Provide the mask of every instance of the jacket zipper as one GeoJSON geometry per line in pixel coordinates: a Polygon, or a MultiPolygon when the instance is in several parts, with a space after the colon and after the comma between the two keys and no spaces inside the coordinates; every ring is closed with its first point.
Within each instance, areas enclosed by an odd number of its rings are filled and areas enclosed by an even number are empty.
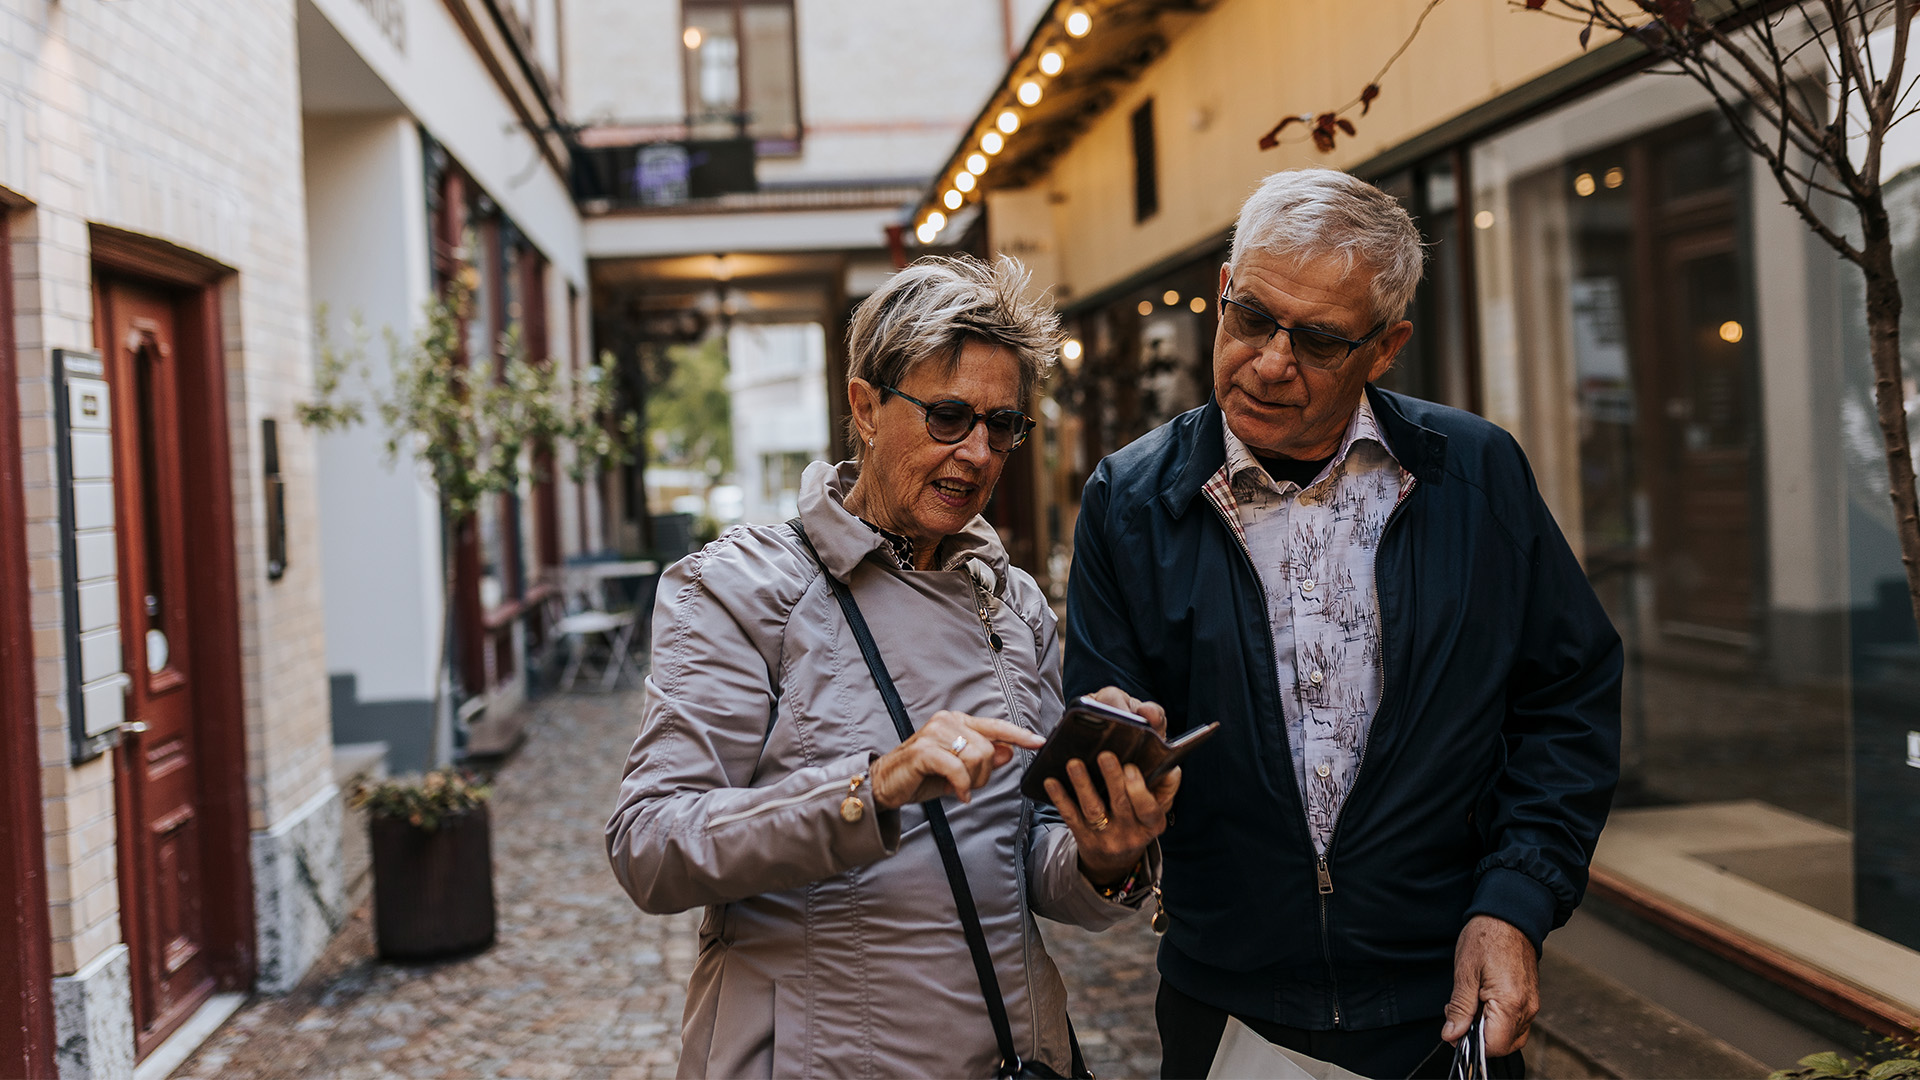
{"type": "MultiPolygon", "coordinates": [[[[1333,1019],[1336,1030],[1342,1023],[1337,977],[1332,957],[1328,919],[1328,904],[1334,889],[1328,860],[1336,845],[1340,826],[1344,818],[1344,801],[1329,837],[1326,853],[1319,855],[1317,867],[1320,921],[1324,956],[1328,966],[1330,982],[1333,988],[1333,1019]]],[[[1410,476],[1408,485],[1401,493],[1383,526],[1373,562],[1378,684],[1375,711],[1376,722],[1385,701],[1386,679],[1386,628],[1379,598],[1379,554],[1388,533],[1411,493],[1416,482],[1410,476]]],[[[1355,763],[1354,779],[1346,797],[1350,801],[1371,742],[1374,726],[1370,723],[1355,763]]]]}
{"type": "Polygon", "coordinates": [[[711,829],[754,817],[764,813],[804,803],[824,793],[845,790],[849,781],[843,778],[831,781],[799,794],[772,800],[754,807],[708,819],[707,828],[711,829]]]}
{"type": "MultiPolygon", "coordinates": [[[[1341,1028],[1343,1021],[1337,977],[1332,956],[1328,909],[1333,887],[1329,859],[1337,840],[1342,815],[1336,818],[1326,852],[1316,855],[1316,887],[1318,895],[1318,910],[1323,957],[1327,965],[1333,1001],[1332,1016],[1335,1028],[1341,1028]]],[[[1387,534],[1396,520],[1417,482],[1411,478],[1382,527],[1381,542],[1376,547],[1374,561],[1375,589],[1374,604],[1376,617],[1378,686],[1375,717],[1385,700],[1386,643],[1385,624],[1379,601],[1379,552],[1387,534]]],[[[1263,599],[1263,617],[1267,627],[1268,648],[1271,652],[1272,630],[1269,599],[1244,537],[1226,517],[1225,511],[1209,499],[1235,539],[1260,588],[1263,599]]],[[[1373,729],[1370,724],[1355,764],[1355,786],[1371,740],[1373,729]]],[[[1312,842],[1310,832],[1307,837],[1310,847],[1312,842]]]]}
{"type": "MultiPolygon", "coordinates": [[[[966,572],[976,596],[976,611],[981,623],[991,665],[1001,689],[1009,721],[1021,726],[1019,712],[1004,665],[1004,642],[992,625],[990,597],[984,585],[969,566],[966,572]]],[[[1023,916],[1021,922],[1023,973],[1026,979],[1030,1012],[1029,1022],[1036,1041],[1040,1030],[1038,995],[1034,991],[1032,980],[1033,969],[1029,919],[1023,916]]],[[[1019,850],[1024,853],[1031,824],[1026,800],[1022,799],[1020,841],[1019,850]]],[[[1019,856],[1015,858],[1016,883],[1022,898],[1027,894],[1025,857],[1019,856]]]]}

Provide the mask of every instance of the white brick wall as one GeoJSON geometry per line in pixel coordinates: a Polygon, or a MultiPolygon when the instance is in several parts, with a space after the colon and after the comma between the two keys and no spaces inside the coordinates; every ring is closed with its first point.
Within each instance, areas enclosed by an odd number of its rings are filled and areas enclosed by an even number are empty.
{"type": "Polygon", "coordinates": [[[168,3],[0,0],[0,186],[34,205],[13,214],[15,287],[43,775],[57,972],[74,972],[119,939],[111,766],[108,759],[68,766],[51,427],[49,349],[93,346],[88,225],[100,224],[160,238],[235,268],[222,291],[252,829],[264,830],[327,787],[331,760],[314,513],[312,439],[292,420],[292,404],[307,394],[309,333],[294,0],[172,0],[168,3]],[[279,583],[265,580],[259,421],[280,419],[281,465],[287,480],[289,569],[279,583]]]}

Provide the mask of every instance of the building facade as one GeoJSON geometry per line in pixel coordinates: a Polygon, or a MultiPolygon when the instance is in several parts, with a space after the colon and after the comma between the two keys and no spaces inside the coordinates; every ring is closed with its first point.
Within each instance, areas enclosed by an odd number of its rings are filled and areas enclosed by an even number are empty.
{"type": "MultiPolygon", "coordinates": [[[[735,370],[735,472],[749,519],[779,515],[796,495],[800,457],[845,457],[844,328],[852,306],[878,286],[915,244],[902,228],[906,212],[968,121],[972,104],[1002,70],[1045,4],[1038,0],[805,0],[576,0],[569,5],[567,92],[583,148],[576,190],[584,210],[597,343],[642,373],[667,345],[725,335],[752,371],[735,370]],[[828,394],[782,399],[767,373],[810,369],[821,369],[828,394]]],[[[609,490],[609,529],[623,546],[647,546],[636,474],[609,490]]]]}
{"type": "MultiPolygon", "coordinates": [[[[392,391],[388,338],[408,342],[451,278],[465,277],[473,293],[463,347],[477,367],[494,354],[503,335],[514,335],[527,359],[555,364],[570,376],[594,360],[586,342],[586,283],[581,224],[570,190],[571,156],[562,97],[561,6],[554,0],[514,4],[303,0],[298,4],[307,208],[313,301],[336,348],[352,353],[356,337],[368,344],[356,389],[369,400],[392,391]]],[[[443,523],[439,497],[408,447],[389,455],[386,435],[368,408],[369,422],[328,433],[319,441],[322,557],[327,595],[327,660],[335,741],[344,745],[386,744],[388,767],[403,772],[445,762],[465,747],[477,725],[511,715],[528,690],[527,658],[541,654],[543,604],[566,558],[599,549],[598,490],[569,479],[566,449],[536,461],[536,476],[521,492],[486,500],[470,521],[443,523]]]]}
{"type": "Polygon", "coordinates": [[[352,898],[341,786],[357,770],[445,762],[524,696],[555,566],[601,546],[598,490],[569,480],[567,448],[537,453],[529,482],[449,530],[407,446],[390,461],[371,401],[386,389],[385,334],[410,339],[432,298],[457,277],[474,291],[463,345],[476,369],[504,335],[570,378],[587,363],[587,273],[561,96],[561,11],[555,0],[283,0],[0,5],[0,272],[9,280],[0,321],[0,926],[0,1074],[128,1078],[138,1065],[164,1070],[248,992],[290,990],[344,920],[352,898]],[[350,346],[357,332],[371,342],[344,389],[362,402],[371,423],[321,434],[302,425],[321,348],[350,346]]]}
{"type": "MultiPolygon", "coordinates": [[[[1920,652],[1907,606],[1873,407],[1860,282],[1787,208],[1704,93],[1687,79],[1641,74],[1649,61],[1632,42],[1579,46],[1577,28],[1500,2],[1436,7],[1351,134],[1323,153],[1296,123],[1268,150],[1260,142],[1287,114],[1312,114],[1350,101],[1427,8],[1413,1],[1375,5],[1359,35],[1344,4],[1225,0],[1204,4],[1090,0],[1051,8],[927,189],[910,222],[931,240],[1023,256],[1072,329],[1029,462],[1031,489],[1005,514],[1021,531],[1035,572],[1067,566],[1079,489],[1100,457],[1209,396],[1218,275],[1238,205],[1267,173],[1304,166],[1344,167],[1402,198],[1430,242],[1427,274],[1411,315],[1417,336],[1384,385],[1485,415],[1520,438],[1550,505],[1627,643],[1624,782],[1596,860],[1588,910],[1556,940],[1596,955],[1623,933],[1710,970],[1826,1046],[1920,1018],[1920,652]]],[[[1901,141],[1886,165],[1904,273],[1916,249],[1920,153],[1901,141]]]]}
{"type": "Polygon", "coordinates": [[[343,915],[337,875],[340,801],[331,770],[313,442],[291,420],[309,378],[309,315],[296,32],[292,5],[206,1],[181,5],[7,4],[0,13],[7,43],[0,71],[0,191],[6,240],[4,491],[8,619],[4,681],[8,851],[40,851],[43,873],[8,874],[9,904],[30,915],[0,929],[24,1019],[4,1072],[122,1077],[222,994],[292,985],[343,915]]]}

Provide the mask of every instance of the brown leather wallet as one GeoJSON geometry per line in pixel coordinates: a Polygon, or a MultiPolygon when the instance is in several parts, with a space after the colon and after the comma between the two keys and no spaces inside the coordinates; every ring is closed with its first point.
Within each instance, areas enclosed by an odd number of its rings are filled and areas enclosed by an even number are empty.
{"type": "Polygon", "coordinates": [[[1112,751],[1123,766],[1130,763],[1139,768],[1150,787],[1218,729],[1218,722],[1191,729],[1169,743],[1139,716],[1107,705],[1087,695],[1070,704],[1045,745],[1041,748],[1023,774],[1021,793],[1040,804],[1051,804],[1043,780],[1056,779],[1070,792],[1074,789],[1066,771],[1067,762],[1077,758],[1086,764],[1091,782],[1104,802],[1109,802],[1104,777],[1095,760],[1102,751],[1112,751]]]}

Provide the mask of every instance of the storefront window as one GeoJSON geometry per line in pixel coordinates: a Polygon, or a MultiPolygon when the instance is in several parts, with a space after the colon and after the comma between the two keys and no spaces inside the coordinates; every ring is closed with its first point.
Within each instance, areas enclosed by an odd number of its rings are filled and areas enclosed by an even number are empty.
{"type": "Polygon", "coordinates": [[[1595,866],[1767,939],[1768,912],[1815,911],[1920,948],[1920,898],[1892,916],[1888,898],[1920,896],[1920,833],[1912,801],[1868,792],[1866,671],[1869,654],[1901,669],[1908,695],[1872,738],[1894,751],[1893,725],[1916,722],[1911,620],[1886,615],[1886,652],[1865,652],[1862,624],[1905,604],[1867,386],[1865,346],[1844,331],[1863,308],[1832,253],[1811,237],[1706,98],[1684,79],[1631,79],[1472,147],[1472,225],[1484,412],[1525,445],[1542,491],[1622,635],[1625,647],[1623,783],[1595,866]]]}

